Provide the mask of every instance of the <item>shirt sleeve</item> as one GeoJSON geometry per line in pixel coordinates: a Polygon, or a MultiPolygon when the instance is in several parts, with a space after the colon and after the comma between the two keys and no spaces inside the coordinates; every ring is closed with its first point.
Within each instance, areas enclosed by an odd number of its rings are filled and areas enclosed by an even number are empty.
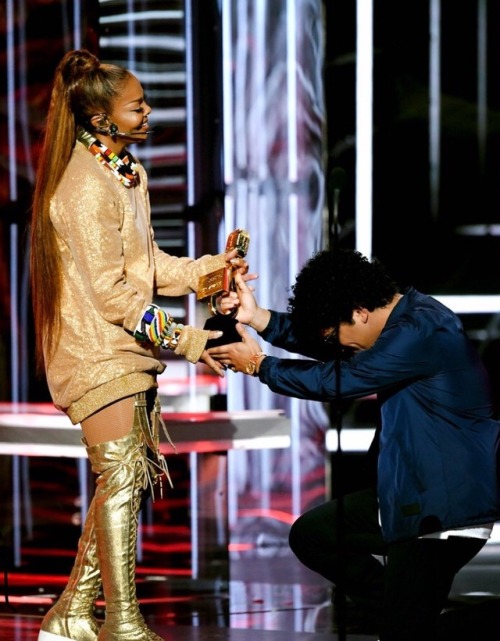
{"type": "Polygon", "coordinates": [[[359,352],[347,360],[337,362],[334,360],[323,362],[304,360],[280,359],[270,356],[263,360],[259,370],[259,379],[277,393],[298,398],[323,401],[334,401],[339,394],[344,398],[358,398],[388,390],[402,383],[428,375],[436,366],[434,353],[436,349],[426,349],[431,339],[423,337],[414,329],[399,325],[384,332],[370,349],[359,352]]]}
{"type": "Polygon", "coordinates": [[[290,353],[300,354],[300,355],[322,361],[334,358],[339,352],[335,345],[325,343],[320,337],[310,337],[307,342],[299,341],[294,335],[289,314],[272,310],[269,310],[271,315],[267,326],[259,335],[267,342],[290,353]]]}
{"type": "Polygon", "coordinates": [[[186,257],[178,257],[170,255],[161,250],[153,240],[153,247],[155,266],[155,280],[156,290],[159,295],[166,296],[178,296],[198,291],[199,278],[202,276],[222,268],[225,266],[225,254],[209,255],[205,255],[197,259],[186,257]]]}

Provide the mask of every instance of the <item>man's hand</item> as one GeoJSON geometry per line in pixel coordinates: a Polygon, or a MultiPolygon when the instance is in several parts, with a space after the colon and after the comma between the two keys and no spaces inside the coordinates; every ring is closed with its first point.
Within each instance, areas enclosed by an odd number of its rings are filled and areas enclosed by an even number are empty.
{"type": "Polygon", "coordinates": [[[242,338],[242,342],[235,343],[213,347],[208,350],[208,354],[220,364],[236,372],[241,372],[246,373],[246,368],[252,356],[262,351],[258,342],[251,337],[242,325],[238,322],[236,329],[242,338]]]}
{"type": "Polygon", "coordinates": [[[268,325],[271,315],[270,311],[259,306],[253,293],[254,288],[247,285],[247,281],[252,280],[255,275],[251,274],[245,275],[241,275],[237,273],[234,279],[234,283],[236,287],[236,291],[230,292],[220,300],[220,304],[221,312],[227,314],[232,313],[239,322],[249,326],[259,332],[263,331],[268,325]],[[233,313],[236,308],[238,313],[233,313]]]}
{"type": "MultiPolygon", "coordinates": [[[[240,306],[240,298],[237,290],[232,289],[228,292],[226,292],[217,298],[216,305],[216,309],[220,314],[227,315],[236,316],[240,306]]],[[[250,281],[258,278],[258,274],[254,273],[242,273],[238,270],[234,272],[233,285],[237,287],[237,282],[241,280],[245,284],[250,281]]],[[[250,293],[252,299],[254,288],[250,286],[246,285],[246,292],[250,293]]],[[[238,318],[241,322],[245,322],[245,321],[238,318]]]]}

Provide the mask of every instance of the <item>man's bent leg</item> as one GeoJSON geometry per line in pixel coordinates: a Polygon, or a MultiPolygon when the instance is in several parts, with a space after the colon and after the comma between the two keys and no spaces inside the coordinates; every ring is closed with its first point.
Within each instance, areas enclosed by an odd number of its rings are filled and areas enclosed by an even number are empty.
{"type": "Polygon", "coordinates": [[[440,613],[444,607],[456,573],[472,558],[477,554],[484,544],[484,540],[450,537],[450,539],[418,539],[392,544],[388,547],[384,617],[384,627],[381,634],[381,641],[434,641],[438,638],[438,628],[440,613]]]}
{"type": "Polygon", "coordinates": [[[375,489],[368,489],[345,495],[342,500],[342,518],[339,519],[339,505],[337,500],[331,501],[310,510],[299,517],[292,526],[289,536],[289,543],[293,552],[304,565],[340,587],[355,604],[375,612],[382,607],[384,587],[384,566],[372,555],[384,555],[385,549],[378,521],[378,507],[375,489]]]}

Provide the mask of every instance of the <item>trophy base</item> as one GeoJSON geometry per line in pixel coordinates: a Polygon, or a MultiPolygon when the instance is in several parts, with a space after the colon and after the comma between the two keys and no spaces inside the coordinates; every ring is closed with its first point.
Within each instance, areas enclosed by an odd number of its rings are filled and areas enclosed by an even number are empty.
{"type": "Polygon", "coordinates": [[[235,327],[238,321],[234,317],[221,314],[217,314],[207,319],[203,328],[213,331],[219,330],[223,332],[223,334],[220,338],[207,340],[206,349],[213,347],[242,341],[242,339],[235,327]]]}

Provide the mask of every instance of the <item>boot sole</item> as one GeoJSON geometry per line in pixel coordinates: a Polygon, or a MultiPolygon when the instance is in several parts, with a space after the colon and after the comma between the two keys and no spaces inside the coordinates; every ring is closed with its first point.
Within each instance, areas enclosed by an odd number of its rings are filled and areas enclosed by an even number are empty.
{"type": "Polygon", "coordinates": [[[38,641],[75,641],[65,636],[58,635],[48,632],[41,630],[38,637],[38,641]]]}

